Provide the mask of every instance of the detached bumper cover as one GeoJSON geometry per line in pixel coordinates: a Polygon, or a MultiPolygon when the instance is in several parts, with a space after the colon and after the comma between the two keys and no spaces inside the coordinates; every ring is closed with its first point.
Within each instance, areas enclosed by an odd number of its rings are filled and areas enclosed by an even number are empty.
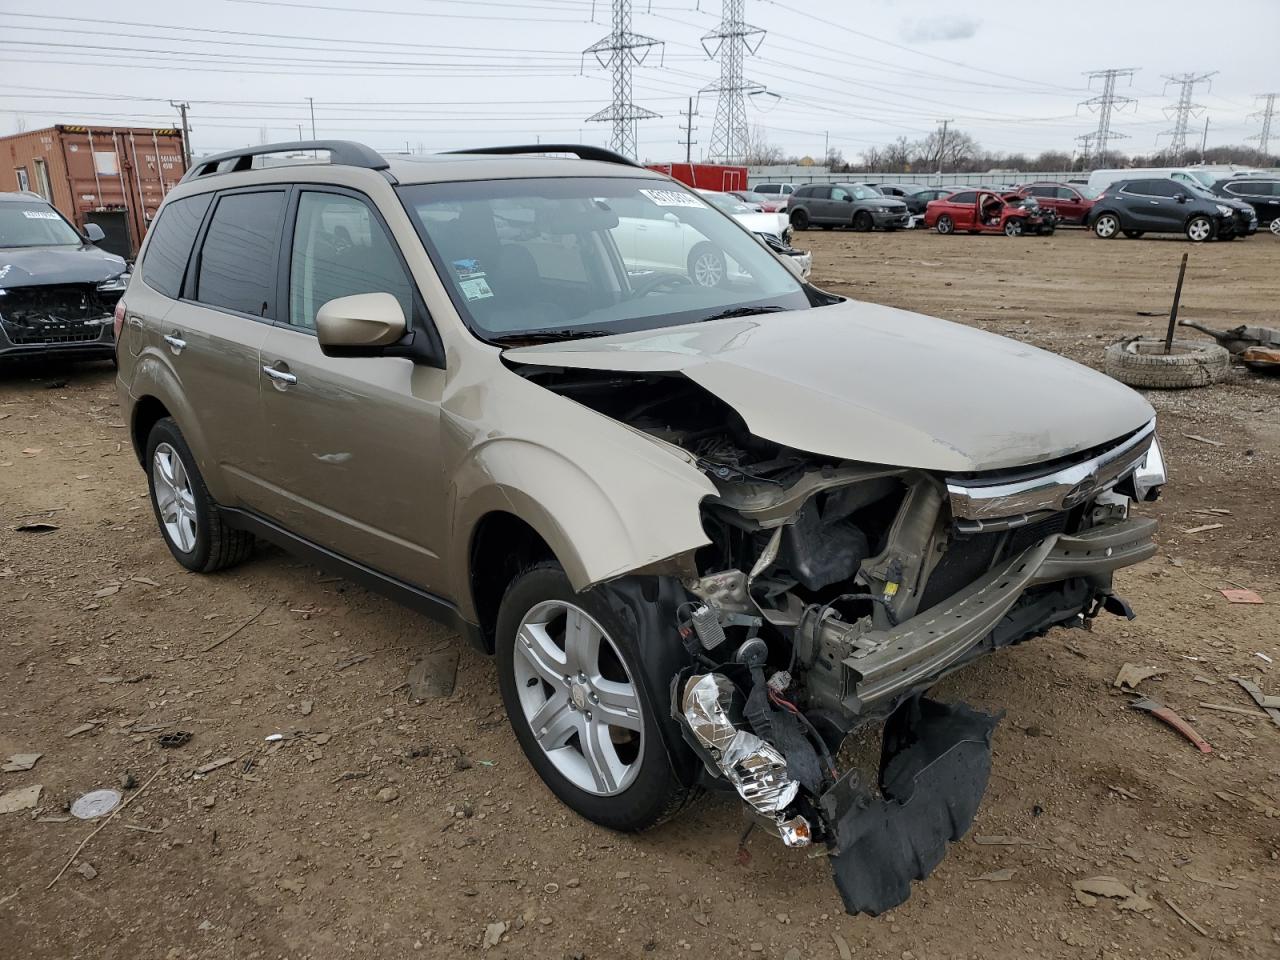
{"type": "MultiPolygon", "coordinates": [[[[1158,523],[1153,518],[1137,518],[1095,527],[1075,535],[1058,534],[1046,538],[943,602],[891,629],[869,633],[858,639],[859,651],[843,660],[844,704],[854,714],[861,714],[882,703],[932,680],[966,658],[967,653],[990,633],[1029,587],[1076,578],[1104,577],[1117,569],[1148,559],[1157,551],[1153,538],[1158,523]]],[[[828,621],[823,630],[842,629],[828,621]]]]}
{"type": "Polygon", "coordinates": [[[923,880],[942,860],[948,843],[960,839],[971,825],[987,785],[991,766],[991,737],[1000,718],[957,704],[946,704],[924,698],[896,712],[887,724],[881,764],[880,799],[859,784],[856,771],[842,778],[823,795],[820,802],[830,834],[828,841],[833,878],[848,913],[878,915],[901,904],[910,896],[912,880],[923,880]]]}

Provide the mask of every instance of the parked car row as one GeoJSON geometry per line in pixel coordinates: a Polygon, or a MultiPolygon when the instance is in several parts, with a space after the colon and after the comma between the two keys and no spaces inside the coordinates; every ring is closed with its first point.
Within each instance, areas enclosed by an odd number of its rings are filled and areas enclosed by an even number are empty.
{"type": "Polygon", "coordinates": [[[1104,239],[1122,236],[1137,238],[1149,233],[1181,233],[1194,242],[1236,239],[1254,234],[1261,225],[1280,237],[1280,177],[1262,171],[1212,167],[1093,171],[1088,182],[1035,181],[1021,185],[955,186],[864,182],[817,184],[762,183],[735,195],[767,212],[783,212],[794,230],[843,226],[862,231],[923,226],[944,234],[961,232],[1050,235],[1059,225],[1082,226],[1104,239]]]}

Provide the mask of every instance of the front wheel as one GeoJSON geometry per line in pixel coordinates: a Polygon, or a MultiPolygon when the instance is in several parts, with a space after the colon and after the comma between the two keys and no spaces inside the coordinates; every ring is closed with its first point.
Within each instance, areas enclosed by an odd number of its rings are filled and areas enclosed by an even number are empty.
{"type": "Polygon", "coordinates": [[[1108,213],[1104,213],[1098,217],[1094,224],[1093,229],[1096,236],[1102,239],[1111,239],[1116,237],[1120,232],[1120,224],[1118,219],[1114,214],[1108,213]]]}
{"type": "Polygon", "coordinates": [[[1207,216],[1195,216],[1189,220],[1186,226],[1186,235],[1189,240],[1196,243],[1201,243],[1210,239],[1213,234],[1213,223],[1207,216]]]}
{"type": "Polygon", "coordinates": [[[954,222],[950,216],[945,214],[938,217],[935,228],[939,234],[948,235],[952,234],[955,229],[954,222]]]}
{"type": "Polygon", "coordinates": [[[860,232],[871,232],[874,228],[874,222],[872,217],[867,211],[860,211],[854,215],[851,225],[854,230],[860,232]]]}
{"type": "Polygon", "coordinates": [[[535,771],[560,800],[584,818],[619,831],[637,831],[653,827],[676,813],[691,796],[691,790],[678,778],[655,709],[667,692],[649,689],[634,624],[616,613],[603,586],[577,594],[559,565],[548,561],[524,572],[508,587],[498,614],[496,655],[500,691],[516,736],[535,771]]]}
{"type": "Polygon", "coordinates": [[[727,271],[723,254],[710,243],[702,242],[695,245],[689,255],[687,263],[688,275],[695,285],[702,287],[719,287],[725,283],[727,271]]]}
{"type": "Polygon", "coordinates": [[[1271,220],[1269,227],[1270,231],[1273,235],[1280,236],[1280,218],[1271,220]]]}
{"type": "Polygon", "coordinates": [[[1011,219],[1005,222],[1004,229],[1005,236],[1012,237],[1018,237],[1022,235],[1023,231],[1022,221],[1019,219],[1011,219]]]}
{"type": "Polygon", "coordinates": [[[167,546],[175,559],[187,569],[198,572],[212,572],[239,563],[251,554],[254,543],[253,535],[228,526],[206,487],[193,455],[175,421],[167,416],[156,423],[149,434],[146,451],[148,485],[154,513],[167,546]]]}

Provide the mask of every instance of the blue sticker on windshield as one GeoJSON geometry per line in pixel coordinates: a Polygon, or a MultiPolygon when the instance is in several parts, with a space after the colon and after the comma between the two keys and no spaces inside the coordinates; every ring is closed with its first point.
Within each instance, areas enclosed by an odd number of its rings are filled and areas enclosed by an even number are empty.
{"type": "Polygon", "coordinates": [[[476,275],[483,275],[479,260],[475,258],[466,258],[453,261],[452,266],[460,278],[464,278],[476,275]]]}

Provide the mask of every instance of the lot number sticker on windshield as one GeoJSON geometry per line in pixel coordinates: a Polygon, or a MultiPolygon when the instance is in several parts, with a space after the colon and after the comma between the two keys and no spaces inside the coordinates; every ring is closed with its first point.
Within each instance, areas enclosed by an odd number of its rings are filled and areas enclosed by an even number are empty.
{"type": "Polygon", "coordinates": [[[699,208],[705,206],[700,199],[684,191],[672,190],[641,189],[639,192],[648,198],[656,205],[667,207],[692,207],[699,208]]]}
{"type": "Polygon", "coordinates": [[[466,299],[470,301],[489,298],[494,295],[484,275],[482,274],[459,280],[459,286],[466,299]]]}
{"type": "Polygon", "coordinates": [[[60,219],[59,215],[55,212],[51,211],[43,211],[39,210],[33,211],[24,209],[23,214],[26,219],[56,220],[60,219]]]}

